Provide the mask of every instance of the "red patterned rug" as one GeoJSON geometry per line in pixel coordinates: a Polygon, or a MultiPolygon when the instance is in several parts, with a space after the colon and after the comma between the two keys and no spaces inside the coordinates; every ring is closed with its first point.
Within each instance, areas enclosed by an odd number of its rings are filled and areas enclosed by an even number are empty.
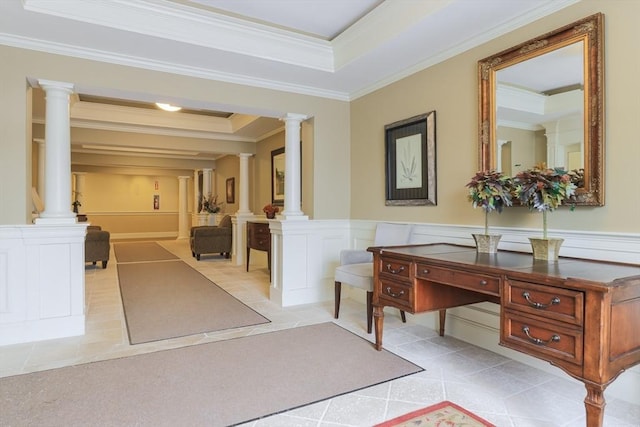
{"type": "Polygon", "coordinates": [[[437,404],[417,410],[377,425],[374,427],[495,427],[494,425],[453,403],[448,401],[444,401],[437,404]]]}

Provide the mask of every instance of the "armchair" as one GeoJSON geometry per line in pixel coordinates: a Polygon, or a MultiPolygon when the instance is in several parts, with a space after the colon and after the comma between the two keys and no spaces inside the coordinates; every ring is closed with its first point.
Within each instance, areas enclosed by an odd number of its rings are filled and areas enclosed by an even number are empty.
{"type": "Polygon", "coordinates": [[[190,235],[190,244],[192,255],[199,261],[202,254],[213,253],[219,253],[229,259],[232,246],[232,228],[231,217],[226,214],[217,226],[196,226],[191,228],[190,235]]]}
{"type": "Polygon", "coordinates": [[[95,266],[98,260],[102,262],[102,268],[105,269],[109,260],[110,246],[110,232],[103,230],[98,226],[89,226],[87,229],[87,233],[85,237],[85,262],[91,262],[95,266]]]}
{"type": "MultiPolygon", "coordinates": [[[[339,315],[341,292],[341,287],[342,283],[365,290],[367,294],[367,332],[371,334],[372,328],[373,307],[372,303],[373,293],[373,255],[365,250],[357,250],[347,249],[340,252],[340,264],[335,271],[335,309],[334,318],[338,319],[339,315]]],[[[401,224],[379,223],[376,228],[376,232],[374,240],[374,246],[387,246],[408,244],[411,233],[411,226],[407,224],[401,224]]],[[[400,311],[402,321],[406,323],[406,316],[404,311],[400,311]]]]}

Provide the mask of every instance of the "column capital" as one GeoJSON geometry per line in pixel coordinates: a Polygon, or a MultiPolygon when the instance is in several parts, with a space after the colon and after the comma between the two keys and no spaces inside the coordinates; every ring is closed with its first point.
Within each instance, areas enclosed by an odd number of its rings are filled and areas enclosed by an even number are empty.
{"type": "Polygon", "coordinates": [[[295,121],[300,122],[306,120],[308,117],[308,115],[301,114],[295,113],[288,113],[279,119],[282,121],[288,122],[289,121],[295,121]]]}
{"type": "Polygon", "coordinates": [[[62,82],[43,79],[39,79],[38,82],[39,86],[46,91],[52,89],[56,89],[63,90],[69,93],[72,93],[74,89],[74,84],[66,82],[62,82]]]}
{"type": "Polygon", "coordinates": [[[238,157],[243,158],[248,158],[254,156],[254,154],[250,153],[240,153],[239,152],[238,157]]]}
{"type": "Polygon", "coordinates": [[[178,176],[179,181],[180,180],[183,180],[193,178],[189,176],[178,176]]]}

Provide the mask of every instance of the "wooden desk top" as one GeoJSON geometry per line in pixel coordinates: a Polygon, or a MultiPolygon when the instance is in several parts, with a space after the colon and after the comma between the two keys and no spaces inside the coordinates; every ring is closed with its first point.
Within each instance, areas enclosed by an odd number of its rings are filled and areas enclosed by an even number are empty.
{"type": "Polygon", "coordinates": [[[583,282],[593,282],[592,286],[604,288],[618,285],[617,279],[629,279],[635,276],[640,282],[640,265],[620,263],[565,257],[560,257],[557,262],[551,262],[533,259],[532,254],[512,251],[500,251],[496,254],[485,254],[477,253],[475,247],[440,243],[434,244],[390,247],[372,247],[367,250],[381,255],[392,254],[394,258],[416,261],[426,259],[444,265],[462,268],[466,265],[471,266],[477,271],[485,268],[493,273],[506,274],[512,276],[524,274],[528,277],[538,276],[547,278],[552,277],[564,280],[579,280],[583,282]]]}

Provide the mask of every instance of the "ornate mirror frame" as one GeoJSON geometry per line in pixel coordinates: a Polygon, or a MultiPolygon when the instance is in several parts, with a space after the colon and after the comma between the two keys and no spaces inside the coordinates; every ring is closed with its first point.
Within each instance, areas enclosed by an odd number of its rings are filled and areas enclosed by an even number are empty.
{"type": "Polygon", "coordinates": [[[566,26],[493,55],[478,62],[479,90],[479,165],[481,170],[496,169],[497,147],[496,133],[497,129],[496,114],[496,71],[575,43],[583,42],[584,76],[584,184],[576,190],[576,205],[604,206],[604,71],[603,14],[598,13],[566,26]]]}

